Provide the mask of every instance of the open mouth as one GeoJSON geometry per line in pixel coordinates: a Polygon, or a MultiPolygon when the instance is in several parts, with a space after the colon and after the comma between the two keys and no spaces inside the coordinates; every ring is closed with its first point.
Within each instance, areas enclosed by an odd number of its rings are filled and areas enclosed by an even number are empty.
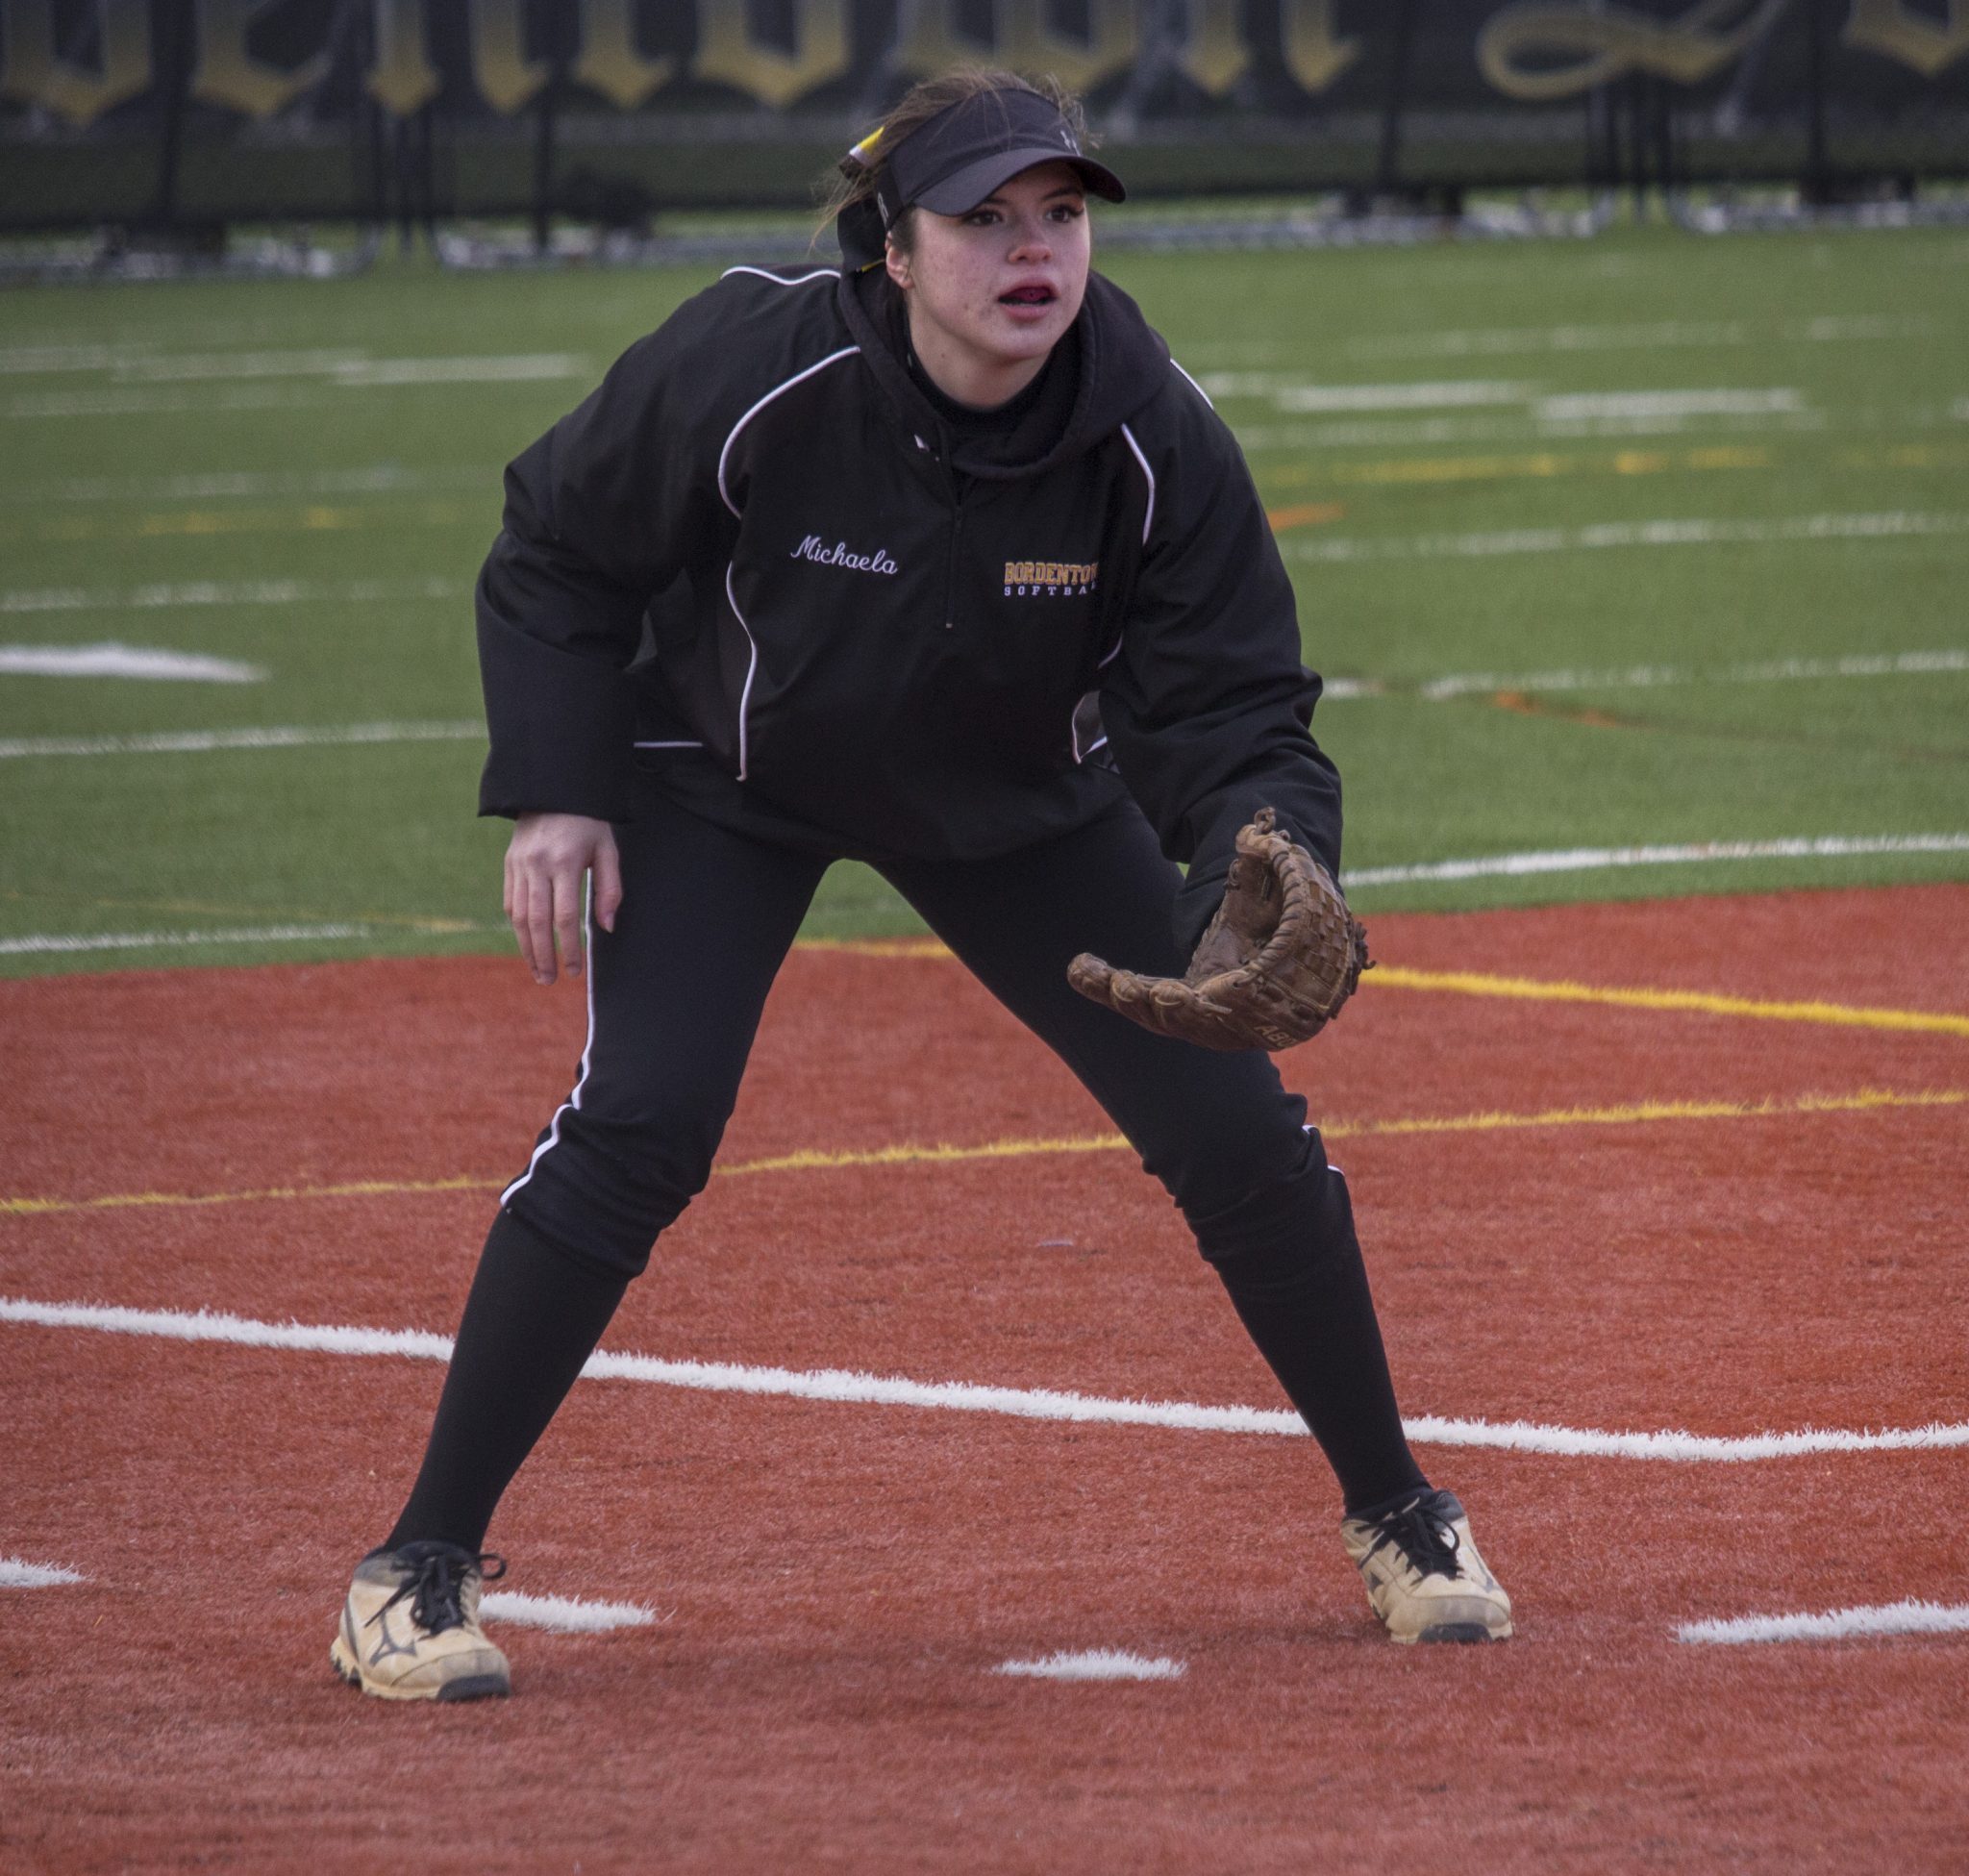
{"type": "Polygon", "coordinates": [[[1040,286],[1021,287],[1000,296],[1000,303],[1020,306],[1041,306],[1051,304],[1057,296],[1051,288],[1040,286]]]}

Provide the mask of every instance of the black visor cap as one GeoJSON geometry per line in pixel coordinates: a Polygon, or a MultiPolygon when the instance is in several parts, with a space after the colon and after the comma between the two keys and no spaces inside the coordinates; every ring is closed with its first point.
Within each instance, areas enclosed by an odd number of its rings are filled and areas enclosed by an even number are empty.
{"type": "Polygon", "coordinates": [[[951,106],[911,132],[891,151],[876,189],[885,224],[908,206],[920,206],[941,215],[966,214],[1013,176],[1049,161],[1069,163],[1089,192],[1115,203],[1127,199],[1123,185],[1111,170],[1084,154],[1072,127],[1053,105],[1036,93],[1019,88],[981,93],[951,106]]]}

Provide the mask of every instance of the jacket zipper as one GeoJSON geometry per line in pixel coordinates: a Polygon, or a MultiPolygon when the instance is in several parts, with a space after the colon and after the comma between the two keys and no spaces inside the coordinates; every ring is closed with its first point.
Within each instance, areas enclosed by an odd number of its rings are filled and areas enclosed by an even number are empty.
{"type": "Polygon", "coordinates": [[[962,521],[961,499],[954,503],[948,552],[946,588],[944,611],[944,628],[947,632],[955,630],[954,613],[958,576],[959,552],[962,521]]]}

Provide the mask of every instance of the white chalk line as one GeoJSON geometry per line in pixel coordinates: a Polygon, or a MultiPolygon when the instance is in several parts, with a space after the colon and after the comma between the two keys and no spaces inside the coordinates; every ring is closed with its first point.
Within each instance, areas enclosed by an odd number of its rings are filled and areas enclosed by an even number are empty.
{"type": "Polygon", "coordinates": [[[175,682],[249,684],[264,682],[269,674],[263,666],[210,655],[132,646],[113,641],[83,645],[0,645],[0,674],[175,682]]]}
{"type": "Polygon", "coordinates": [[[1574,528],[1538,528],[1448,535],[1289,539],[1280,544],[1286,559],[1325,563],[1443,558],[1484,558],[1633,547],[1691,546],[1918,538],[1959,535],[1969,530],[1969,514],[1888,512],[1874,513],[1829,513],[1766,520],[1670,519],[1605,523],[1574,528]]]}
{"type": "Polygon", "coordinates": [[[1006,1661],[991,1670],[996,1675],[1081,1682],[1095,1681],[1170,1681],[1183,1678],[1187,1671],[1186,1663],[1168,1657],[1148,1657],[1124,1650],[1090,1650],[1078,1652],[1060,1651],[1039,1659],[1006,1661]]]}
{"type": "MultiPolygon", "coordinates": [[[[662,1618],[644,1604],[496,1590],[484,1595],[480,1611],[489,1619],[561,1633],[607,1633],[627,1628],[653,1626],[662,1618]]],[[[88,1580],[81,1574],[60,1566],[37,1564],[15,1557],[0,1557],[0,1588],[33,1588],[83,1584],[88,1580]]]]}
{"type": "Polygon", "coordinates": [[[1681,1625],[1676,1638],[1685,1643],[1732,1645],[1805,1640],[1836,1640],[1886,1636],[1969,1633],[1969,1606],[1951,1606],[1911,1598],[1888,1605],[1852,1607],[1820,1613],[1805,1613],[1701,1621],[1681,1625]]]}
{"type": "Polygon", "coordinates": [[[1666,321],[1477,329],[1450,329],[1353,338],[1346,343],[1346,355],[1358,358],[1432,358],[1505,356],[1524,354],[1729,347],[1782,341],[1825,342],[1868,341],[1933,336],[1941,329],[1933,319],[1884,315],[1810,315],[1783,322],[1777,330],[1746,321],[1666,321]]]}
{"type": "Polygon", "coordinates": [[[511,1590],[487,1591],[482,1596],[481,1613],[487,1619],[557,1632],[596,1634],[655,1625],[660,1618],[643,1604],[544,1595],[511,1590]]]}
{"type": "Polygon", "coordinates": [[[381,495],[496,488],[500,471],[496,464],[412,469],[388,463],[341,470],[220,471],[147,477],[100,477],[75,478],[0,490],[0,504],[16,506],[62,503],[196,501],[276,496],[381,495]]]}
{"type": "Polygon", "coordinates": [[[459,720],[315,726],[276,726],[216,731],[149,733],[127,735],[0,738],[0,760],[43,757],[209,752],[437,741],[484,741],[486,732],[483,721],[459,720]]]}
{"type": "Polygon", "coordinates": [[[282,580],[160,584],[118,589],[69,588],[0,590],[0,614],[240,606],[277,606],[322,603],[351,605],[419,600],[454,600],[470,592],[469,585],[441,577],[404,581],[361,580],[342,582],[282,580]]]}
{"type": "Polygon", "coordinates": [[[1344,879],[1347,890],[1408,883],[1536,876],[1637,867],[1780,860],[1820,860],[1868,856],[1969,853],[1969,832],[1871,837],[1824,837],[1548,850],[1349,870],[1344,879]]]}
{"type": "Polygon", "coordinates": [[[1454,409],[1521,404],[1532,398],[1536,387],[1513,381],[1483,380],[1345,385],[1316,384],[1298,374],[1264,371],[1214,371],[1202,374],[1200,386],[1212,400],[1268,399],[1283,413],[1297,414],[1454,409]]]}
{"type": "MultiPolygon", "coordinates": [[[[582,1370],[585,1379],[613,1379],[703,1391],[986,1413],[1021,1419],[1304,1438],[1308,1431],[1296,1413],[1284,1410],[1117,1399],[1064,1390],[1001,1388],[966,1383],[928,1383],[833,1369],[806,1371],[598,1351],[582,1370]]],[[[1744,1463],[1827,1453],[1931,1450],[1969,1447],[1969,1423],[1862,1431],[1820,1429],[1727,1437],[1674,1431],[1615,1433],[1521,1421],[1499,1422],[1424,1415],[1404,1420],[1407,1436],[1417,1443],[1527,1452],[1553,1456],[1710,1463],[1744,1463]]],[[[432,1332],[265,1322],[213,1311],[183,1312],[0,1297],[0,1322],[302,1352],[449,1361],[452,1338],[432,1332]]]]}
{"type": "Polygon", "coordinates": [[[1432,703],[1472,694],[1593,690],[1775,683],[1813,680],[1842,680],[1969,672],[1969,649],[1942,649],[1893,654],[1870,654],[1823,659],[1790,658],[1712,667],[1663,665],[1553,669],[1514,673],[1482,672],[1454,673],[1409,685],[1388,680],[1337,678],[1326,682],[1322,696],[1334,700],[1410,695],[1432,703]]]}
{"type": "Polygon", "coordinates": [[[79,1584],[87,1580],[79,1573],[58,1566],[34,1563],[16,1557],[0,1557],[0,1588],[41,1588],[79,1584]]]}
{"type": "Polygon", "coordinates": [[[371,927],[358,923],[324,923],[320,924],[286,924],[192,932],[157,932],[108,934],[40,934],[0,938],[0,956],[60,955],[233,944],[247,945],[355,939],[371,937],[371,927]]]}
{"type": "Polygon", "coordinates": [[[1700,436],[1817,433],[1830,428],[1826,414],[1816,409],[1700,415],[1686,412],[1657,411],[1617,415],[1538,416],[1455,416],[1366,418],[1319,422],[1234,423],[1240,446],[1249,454],[1364,447],[1395,448],[1464,443],[1544,442],[1700,436]]]}

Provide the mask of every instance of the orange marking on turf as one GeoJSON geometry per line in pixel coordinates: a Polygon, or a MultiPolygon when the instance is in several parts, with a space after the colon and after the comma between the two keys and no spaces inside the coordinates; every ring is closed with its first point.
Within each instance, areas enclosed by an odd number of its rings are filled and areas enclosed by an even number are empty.
{"type": "Polygon", "coordinates": [[[1267,512],[1267,519],[1275,533],[1301,526],[1328,524],[1344,518],[1345,505],[1334,503],[1309,503],[1289,505],[1267,512]]]}
{"type": "MultiPolygon", "coordinates": [[[[1686,1120],[1748,1119],[1955,1107],[1969,1104],[1969,1088],[1912,1090],[1863,1088],[1843,1094],[1808,1094],[1754,1101],[1655,1101],[1602,1108],[1560,1108],[1523,1113],[1488,1111],[1466,1114],[1321,1122],[1320,1133],[1329,1139],[1636,1124],[1686,1120]]],[[[974,1144],[906,1142],[869,1149],[806,1149],[714,1167],[714,1177],[1092,1154],[1126,1150],[1127,1142],[1118,1133],[1092,1136],[1009,1138],[974,1144]]],[[[500,1189],[506,1178],[460,1175],[430,1181],[363,1181],[310,1187],[267,1188],[200,1194],[142,1192],[89,1197],[0,1197],[0,1217],[137,1209],[170,1209],[308,1199],[422,1195],[500,1189]]]]}

